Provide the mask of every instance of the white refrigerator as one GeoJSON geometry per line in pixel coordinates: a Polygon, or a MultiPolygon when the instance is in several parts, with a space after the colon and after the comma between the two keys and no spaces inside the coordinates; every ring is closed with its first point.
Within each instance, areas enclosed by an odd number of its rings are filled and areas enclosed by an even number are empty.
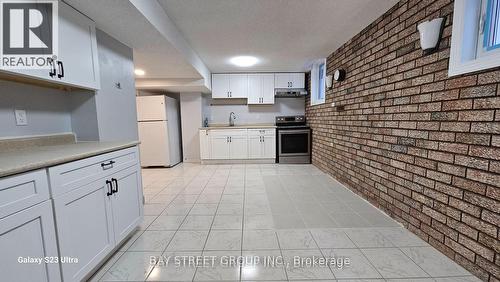
{"type": "Polygon", "coordinates": [[[179,103],[176,99],[162,95],[156,95],[154,96],[137,96],[137,105],[138,128],[140,144],[141,166],[146,167],[156,166],[171,167],[181,162],[181,145],[179,111],[179,103]]]}

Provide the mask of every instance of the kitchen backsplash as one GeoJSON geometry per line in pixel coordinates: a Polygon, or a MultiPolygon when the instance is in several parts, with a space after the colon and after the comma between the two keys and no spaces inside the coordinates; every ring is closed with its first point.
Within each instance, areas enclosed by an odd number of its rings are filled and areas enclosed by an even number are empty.
{"type": "Polygon", "coordinates": [[[275,116],[290,115],[304,115],[305,111],[305,98],[277,98],[274,105],[246,105],[244,99],[241,104],[235,104],[235,100],[217,100],[211,99],[210,95],[203,95],[203,119],[208,118],[210,124],[224,124],[228,123],[229,115],[233,111],[236,116],[235,124],[256,124],[275,123],[275,116]]]}

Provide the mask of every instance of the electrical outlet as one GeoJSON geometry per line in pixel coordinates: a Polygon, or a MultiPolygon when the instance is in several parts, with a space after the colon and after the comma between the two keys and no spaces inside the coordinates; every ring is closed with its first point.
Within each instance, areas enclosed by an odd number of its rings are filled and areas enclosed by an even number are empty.
{"type": "Polygon", "coordinates": [[[15,109],[15,113],[16,123],[17,126],[23,126],[28,125],[26,110],[21,110],[15,109]]]}

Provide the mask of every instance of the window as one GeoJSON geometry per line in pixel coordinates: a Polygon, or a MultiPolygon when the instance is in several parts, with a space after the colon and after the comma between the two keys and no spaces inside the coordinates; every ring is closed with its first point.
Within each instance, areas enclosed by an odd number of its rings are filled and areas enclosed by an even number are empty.
{"type": "Polygon", "coordinates": [[[321,104],[325,103],[325,91],[326,85],[325,87],[326,73],[326,59],[321,59],[313,63],[311,71],[311,105],[321,104]]]}
{"type": "Polygon", "coordinates": [[[487,0],[486,12],[485,29],[483,43],[484,48],[488,51],[495,49],[500,47],[500,0],[487,0]]]}
{"type": "Polygon", "coordinates": [[[449,73],[450,76],[462,74],[500,66],[500,0],[455,0],[452,37],[449,73]]]}

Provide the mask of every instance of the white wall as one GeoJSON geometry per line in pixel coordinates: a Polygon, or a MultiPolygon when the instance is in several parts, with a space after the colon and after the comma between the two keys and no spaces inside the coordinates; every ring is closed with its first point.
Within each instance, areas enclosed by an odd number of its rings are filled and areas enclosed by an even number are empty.
{"type": "Polygon", "coordinates": [[[182,142],[184,162],[200,162],[199,128],[202,124],[202,93],[181,93],[180,96],[181,120],[182,142]]]}
{"type": "Polygon", "coordinates": [[[102,31],[96,30],[101,87],[96,93],[95,98],[100,141],[119,141],[138,140],[138,134],[136,104],[136,96],[133,57],[133,50],[102,31]],[[121,88],[116,87],[116,83],[120,83],[121,88]]]}
{"type": "Polygon", "coordinates": [[[236,115],[235,124],[275,124],[275,116],[294,115],[304,115],[305,111],[305,98],[276,98],[274,105],[232,105],[233,101],[229,100],[217,100],[211,99],[210,95],[203,95],[203,120],[207,117],[210,124],[228,124],[229,114],[233,111],[236,115]]]}
{"type": "Polygon", "coordinates": [[[11,137],[33,135],[53,134],[64,132],[71,132],[72,127],[71,122],[71,93],[56,89],[0,80],[0,137],[11,137]],[[16,126],[14,112],[15,108],[27,110],[28,126],[16,126]]]}

